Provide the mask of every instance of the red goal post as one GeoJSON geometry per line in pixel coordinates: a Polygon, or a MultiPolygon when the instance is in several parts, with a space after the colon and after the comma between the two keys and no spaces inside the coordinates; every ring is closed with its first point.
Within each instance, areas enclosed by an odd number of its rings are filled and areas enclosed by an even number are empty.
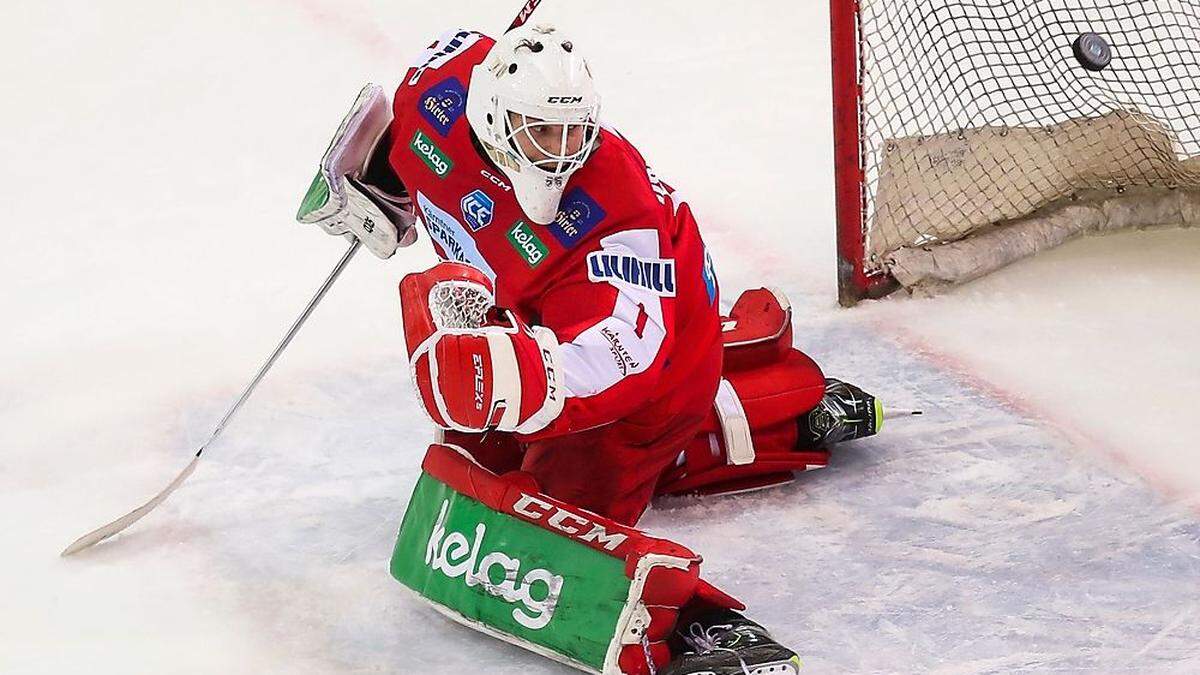
{"type": "Polygon", "coordinates": [[[830,0],[839,299],[844,306],[904,288],[921,292],[963,282],[1078,235],[1126,227],[1187,226],[1200,222],[1200,0],[830,0]]]}
{"type": "Polygon", "coordinates": [[[859,27],[858,0],[831,0],[831,30],[834,155],[838,260],[837,268],[840,303],[845,306],[853,305],[862,299],[880,297],[898,289],[896,282],[883,271],[869,273],[862,263],[864,259],[864,240],[863,231],[865,216],[863,158],[864,152],[861,135],[861,95],[859,55],[859,27]]]}

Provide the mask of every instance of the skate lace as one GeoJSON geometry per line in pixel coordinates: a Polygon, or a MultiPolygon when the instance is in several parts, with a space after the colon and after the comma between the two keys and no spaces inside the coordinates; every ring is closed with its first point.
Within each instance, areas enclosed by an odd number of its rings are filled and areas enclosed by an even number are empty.
{"type": "Polygon", "coordinates": [[[689,626],[687,638],[696,648],[705,651],[724,651],[733,654],[738,661],[744,675],[752,675],[746,663],[740,654],[734,649],[720,646],[717,641],[721,634],[731,631],[733,627],[731,624],[720,624],[706,627],[698,622],[694,622],[689,626]]]}

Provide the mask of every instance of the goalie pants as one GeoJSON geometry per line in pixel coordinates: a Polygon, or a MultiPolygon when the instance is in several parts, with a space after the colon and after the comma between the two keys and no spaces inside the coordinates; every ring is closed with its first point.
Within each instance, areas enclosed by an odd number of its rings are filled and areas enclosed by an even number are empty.
{"type": "Polygon", "coordinates": [[[738,327],[726,331],[722,380],[714,407],[705,417],[675,421],[660,437],[631,443],[632,435],[621,422],[566,436],[522,444],[511,434],[492,432],[482,436],[446,431],[445,442],[463,447],[481,464],[497,474],[519,469],[532,475],[545,494],[631,526],[637,522],[655,496],[670,494],[721,494],[765,487],[791,481],[795,472],[825,466],[829,453],[821,448],[807,447],[800,435],[798,420],[815,407],[824,395],[824,375],[816,362],[792,346],[790,311],[773,293],[762,289],[744,293],[725,322],[738,327]]]}

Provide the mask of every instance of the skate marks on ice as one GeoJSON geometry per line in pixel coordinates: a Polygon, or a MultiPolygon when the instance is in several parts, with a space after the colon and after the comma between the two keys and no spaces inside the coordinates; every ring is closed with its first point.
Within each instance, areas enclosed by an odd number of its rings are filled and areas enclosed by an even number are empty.
{"type": "MultiPolygon", "coordinates": [[[[807,474],[788,487],[730,498],[670,500],[650,512],[643,525],[654,534],[674,538],[705,556],[705,576],[747,601],[755,617],[800,651],[810,672],[901,672],[1094,671],[1180,672],[1200,667],[1200,524],[1188,513],[1168,505],[1137,480],[1085,462],[1085,453],[1069,452],[1055,435],[884,339],[871,337],[850,321],[838,318],[806,327],[799,341],[835,376],[844,375],[900,407],[922,408],[925,416],[887,426],[882,437],[843,446],[828,469],[807,474]]],[[[564,673],[573,671],[451,623],[403,591],[387,574],[391,547],[430,432],[408,390],[406,370],[397,365],[356,365],[345,371],[290,374],[250,411],[167,516],[202,528],[215,573],[243,588],[241,604],[269,640],[295,654],[295,672],[564,673]]],[[[212,411],[197,411],[185,426],[200,435],[212,411]]]]}
{"type": "Polygon", "coordinates": [[[835,319],[830,325],[806,327],[797,340],[834,376],[844,376],[881,395],[886,404],[924,409],[925,416],[886,427],[882,436],[842,446],[828,469],[803,475],[797,483],[777,490],[714,501],[676,500],[647,516],[646,527],[676,537],[706,557],[706,576],[740,596],[783,642],[797,646],[811,672],[1200,672],[1200,525],[1192,512],[1168,503],[1133,476],[1115,474],[1102,462],[1088,463],[1088,454],[1067,448],[1057,436],[884,339],[871,337],[859,327],[835,319]]]}
{"type": "MultiPolygon", "coordinates": [[[[240,609],[253,618],[263,641],[292,655],[289,672],[308,673],[552,673],[573,672],[527,652],[452,624],[406,592],[388,573],[392,546],[433,431],[411,395],[406,362],[400,359],[381,368],[379,361],[353,365],[344,371],[281,372],[244,412],[236,431],[227,435],[174,503],[165,505],[159,520],[185,523],[169,527],[177,538],[181,530],[200,531],[212,573],[241,587],[240,609]]],[[[202,435],[221,404],[214,402],[212,409],[191,412],[184,424],[188,434],[202,435]]],[[[154,546],[153,540],[128,544],[154,546]]]]}

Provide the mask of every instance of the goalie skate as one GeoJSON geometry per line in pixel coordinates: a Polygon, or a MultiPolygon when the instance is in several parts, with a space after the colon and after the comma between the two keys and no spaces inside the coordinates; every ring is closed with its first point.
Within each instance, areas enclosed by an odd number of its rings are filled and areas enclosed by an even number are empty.
{"type": "Polygon", "coordinates": [[[823,446],[875,435],[882,427],[884,416],[881,402],[872,395],[853,385],[827,377],[824,396],[817,407],[800,420],[801,436],[814,446],[823,446]]]}
{"type": "Polygon", "coordinates": [[[678,636],[690,651],[684,651],[663,671],[661,675],[795,675],[801,668],[800,658],[794,652],[776,642],[763,627],[732,611],[723,611],[704,619],[688,623],[685,634],[681,626],[678,636]]]}

